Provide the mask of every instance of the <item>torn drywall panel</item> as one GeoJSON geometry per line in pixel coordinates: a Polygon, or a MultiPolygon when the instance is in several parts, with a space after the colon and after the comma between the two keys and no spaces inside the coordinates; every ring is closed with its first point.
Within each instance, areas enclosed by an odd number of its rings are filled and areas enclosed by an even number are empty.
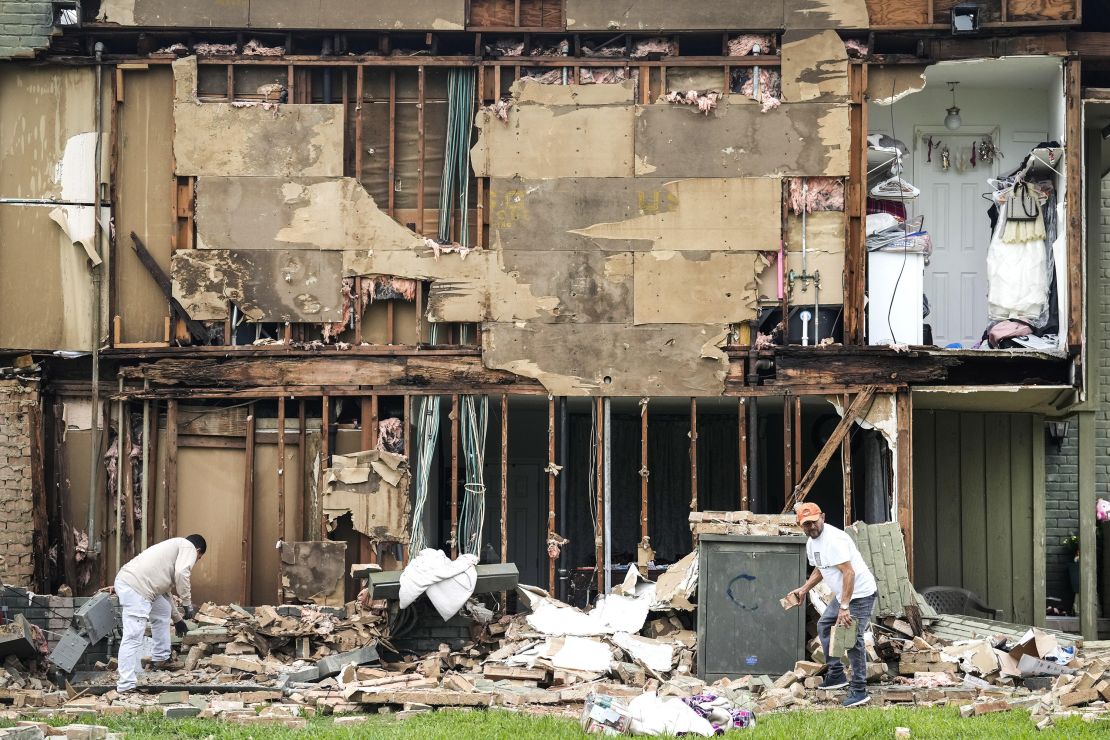
{"type": "Polygon", "coordinates": [[[188,57],[173,62],[175,82],[174,129],[174,152],[177,176],[256,176],[301,177],[320,176],[339,177],[343,175],[343,106],[315,104],[291,105],[272,103],[200,103],[196,97],[197,57],[188,57]]]}
{"type": "Polygon", "coordinates": [[[233,302],[250,321],[323,323],[340,321],[342,317],[341,283],[343,262],[342,253],[310,250],[239,251],[194,249],[177,251],[173,256],[171,270],[174,296],[194,320],[221,320],[227,317],[233,302]]]}
{"type": "Polygon", "coordinates": [[[782,101],[792,103],[814,101],[846,101],[849,97],[848,74],[848,57],[842,40],[835,30],[810,31],[788,30],[782,35],[781,74],[782,101]]]}
{"type": "MultiPolygon", "coordinates": [[[[786,29],[867,29],[870,24],[868,0],[784,0],[784,14],[786,29]]],[[[885,5],[901,5],[905,0],[884,0],[885,5]]]]}
{"type": "Polygon", "coordinates": [[[266,0],[266,2],[255,2],[250,5],[250,27],[255,28],[268,28],[401,31],[406,30],[461,31],[465,28],[467,3],[463,0],[421,0],[415,3],[398,3],[391,0],[361,0],[354,2],[347,0],[266,0]]]}
{"type": "Polygon", "coordinates": [[[924,89],[926,85],[925,72],[927,65],[869,65],[867,76],[867,95],[869,102],[881,105],[890,105],[910,94],[924,89]]]}
{"type": "Polygon", "coordinates": [[[534,313],[532,321],[610,324],[629,324],[633,317],[633,262],[631,253],[506,251],[498,254],[498,268],[513,280],[497,280],[492,285],[491,319],[497,321],[517,321],[522,314],[534,313]],[[537,303],[537,297],[555,301],[555,305],[548,309],[537,303]],[[525,302],[519,309],[512,308],[520,301],[525,302]]]}
{"type": "Polygon", "coordinates": [[[776,248],[780,237],[781,181],[777,178],[716,178],[673,180],[664,178],[570,178],[547,180],[494,179],[490,186],[490,245],[504,250],[605,250],[609,251],[678,250],[763,250],[776,248]]]}
{"type": "Polygon", "coordinates": [[[846,238],[846,214],[842,211],[824,211],[806,214],[803,230],[803,218],[790,212],[785,218],[786,230],[784,238],[788,251],[801,251],[804,245],[807,250],[830,252],[843,252],[846,238]]]}
{"type": "Polygon", "coordinates": [[[666,92],[711,91],[724,92],[728,89],[722,67],[683,67],[667,67],[666,72],[666,92]]]}
{"type": "Polygon", "coordinates": [[[759,2],[699,2],[677,3],[672,0],[629,0],[617,3],[607,0],[566,0],[566,24],[569,31],[650,31],[663,30],[676,31],[697,30],[772,29],[784,27],[783,0],[766,0],[759,2]]]}
{"type": "Polygon", "coordinates": [[[98,22],[132,26],[154,27],[243,28],[249,25],[249,0],[221,0],[217,2],[191,3],[178,0],[102,0],[97,18],[98,22]]]}
{"type": "Polygon", "coordinates": [[[340,607],[345,603],[346,542],[325,540],[302,542],[281,542],[280,553],[281,584],[286,600],[327,606],[340,607]]]}
{"type": "Polygon", "coordinates": [[[479,136],[471,151],[473,171],[479,177],[547,179],[565,177],[633,177],[633,134],[635,111],[634,106],[547,106],[530,104],[513,106],[507,124],[488,110],[479,111],[476,118],[479,136]]]}
{"type": "Polygon", "coordinates": [[[654,251],[635,255],[634,277],[635,283],[635,324],[728,324],[754,319],[756,314],[756,295],[750,286],[756,273],[765,264],[760,256],[746,253],[654,251]]]}
{"type": "Polygon", "coordinates": [[[271,249],[314,249],[337,250],[371,249],[375,251],[426,249],[425,240],[384,213],[358,180],[351,178],[294,177],[200,177],[197,182],[196,217],[198,247],[208,249],[262,250],[271,249]]]}
{"type": "Polygon", "coordinates": [[[487,368],[504,370],[538,380],[551,394],[577,396],[701,396],[722,394],[729,365],[727,356],[721,349],[728,334],[724,327],[712,325],[676,325],[630,326],[580,324],[520,324],[492,323],[486,326],[482,359],[487,368]]]}
{"type": "Polygon", "coordinates": [[[581,85],[556,85],[544,84],[530,78],[524,78],[514,82],[510,88],[513,103],[520,105],[534,104],[552,106],[579,106],[630,105],[635,103],[636,87],[636,80],[627,80],[617,83],[581,85]]]}
{"type": "Polygon", "coordinates": [[[325,492],[322,498],[323,509],[331,527],[339,517],[349,513],[355,530],[364,534],[376,541],[409,542],[410,503],[408,494],[410,479],[407,458],[375,449],[347,455],[332,455],[332,466],[324,471],[325,492]]]}
{"type": "Polygon", "coordinates": [[[688,106],[648,105],[637,110],[635,142],[637,176],[676,177],[746,177],[787,175],[822,176],[848,176],[849,134],[848,105],[837,103],[788,103],[763,114],[758,106],[733,104],[725,97],[708,116],[688,106]],[[681,146],[682,142],[699,142],[697,147],[681,146]]]}

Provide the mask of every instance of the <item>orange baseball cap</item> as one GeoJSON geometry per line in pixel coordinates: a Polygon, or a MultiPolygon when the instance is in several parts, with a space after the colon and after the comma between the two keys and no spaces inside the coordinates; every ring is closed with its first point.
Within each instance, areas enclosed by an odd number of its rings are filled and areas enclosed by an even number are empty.
{"type": "Polygon", "coordinates": [[[821,509],[814,503],[806,502],[798,505],[795,510],[797,520],[799,524],[809,521],[814,521],[819,519],[822,513],[821,509]]]}

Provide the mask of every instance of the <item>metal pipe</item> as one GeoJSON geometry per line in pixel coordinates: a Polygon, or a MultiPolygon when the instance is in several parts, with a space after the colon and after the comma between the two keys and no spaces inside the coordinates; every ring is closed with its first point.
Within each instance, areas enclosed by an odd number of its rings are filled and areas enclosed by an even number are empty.
{"type": "MultiPolygon", "coordinates": [[[[149,400],[144,400],[143,406],[142,457],[141,501],[141,540],[140,551],[145,550],[148,542],[148,526],[149,514],[148,510],[149,490],[149,484],[151,473],[149,469],[150,451],[151,408],[149,400]]],[[[149,379],[144,379],[144,391],[149,390],[149,379]]]]}
{"type": "Polygon", "coordinates": [[[818,345],[820,339],[819,332],[819,296],[820,284],[819,271],[815,271],[814,278],[815,295],[814,298],[813,324],[814,330],[814,346],[818,345]]]}
{"type": "MultiPolygon", "coordinates": [[[[803,193],[801,218],[802,220],[801,239],[802,243],[802,276],[808,276],[807,261],[807,218],[808,178],[802,178],[802,195],[803,193]]],[[[806,285],[803,281],[803,291],[806,285]]]]}
{"type": "Polygon", "coordinates": [[[611,430],[611,399],[607,397],[603,399],[603,484],[604,530],[604,573],[605,593],[610,593],[612,586],[612,547],[611,524],[612,520],[611,503],[611,466],[610,453],[612,437],[611,430]]]}
{"type": "MultiPolygon", "coordinates": [[[[91,437],[89,491],[87,530],[90,554],[99,552],[100,544],[95,534],[96,516],[96,502],[98,497],[99,483],[98,469],[101,438],[98,424],[100,399],[99,374],[99,349],[101,338],[101,320],[102,302],[101,293],[103,270],[103,260],[97,265],[91,265],[93,298],[93,327],[91,353],[91,395],[93,424],[91,437]]],[[[101,171],[102,101],[103,43],[97,42],[94,47],[96,66],[95,99],[94,103],[96,136],[93,162],[94,182],[93,247],[95,254],[100,256],[101,239],[100,218],[101,202],[100,191],[101,171]]]]}

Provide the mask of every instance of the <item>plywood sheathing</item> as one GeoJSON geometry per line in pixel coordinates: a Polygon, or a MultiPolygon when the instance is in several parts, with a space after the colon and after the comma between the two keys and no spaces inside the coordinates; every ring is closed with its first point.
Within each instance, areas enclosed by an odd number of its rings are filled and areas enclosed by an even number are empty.
{"type": "Polygon", "coordinates": [[[635,285],[635,324],[726,324],[755,319],[756,301],[754,291],[744,284],[766,263],[762,257],[749,253],[657,251],[635,255],[634,277],[635,285]]]}
{"type": "Polygon", "coordinates": [[[309,250],[237,251],[235,250],[178,250],[173,256],[171,267],[173,294],[193,319],[200,320],[223,320],[230,312],[229,301],[235,303],[243,314],[252,321],[284,322],[336,322],[342,320],[341,282],[343,262],[342,253],[309,250]]]}
{"type": "Polygon", "coordinates": [[[178,176],[322,176],[339,177],[343,175],[343,105],[292,105],[257,103],[202,103],[196,100],[196,57],[175,60],[174,149],[178,176]]]}
{"type": "Polygon", "coordinates": [[[362,185],[352,177],[200,177],[197,182],[196,218],[198,247],[207,249],[263,250],[280,249],[307,249],[340,250],[372,249],[376,251],[426,249],[425,240],[384,213],[362,185]]]}
{"type": "Polygon", "coordinates": [[[720,101],[717,108],[707,116],[688,106],[648,105],[637,110],[635,131],[636,176],[650,175],[675,178],[690,177],[843,176],[848,175],[849,134],[848,105],[837,103],[794,103],[763,113],[758,106],[732,104],[730,95],[720,101]]]}
{"type": "Polygon", "coordinates": [[[471,152],[473,170],[478,177],[545,179],[565,177],[628,177],[633,175],[633,157],[634,85],[630,82],[612,85],[564,86],[543,85],[531,80],[522,80],[513,85],[514,102],[506,123],[487,110],[479,111],[476,118],[479,136],[471,152]]]}
{"type": "Polygon", "coordinates": [[[345,514],[351,514],[353,528],[377,541],[409,542],[410,503],[408,494],[410,479],[407,459],[403,456],[376,450],[370,450],[347,455],[332,455],[332,466],[324,471],[325,490],[321,503],[330,525],[345,514]]]}
{"type": "Polygon", "coordinates": [[[593,395],[631,396],[711,396],[722,394],[729,365],[727,356],[720,348],[725,342],[727,331],[718,325],[679,325],[623,326],[578,324],[528,325],[494,323],[486,326],[483,360],[488,368],[504,370],[538,380],[551,394],[572,396],[593,395]]]}
{"type": "Polygon", "coordinates": [[[605,250],[610,251],[679,250],[776,250],[780,236],[781,182],[778,178],[714,178],[675,180],[648,177],[640,178],[565,178],[550,180],[494,179],[490,188],[490,245],[504,250],[605,250]]]}
{"type": "Polygon", "coordinates": [[[760,2],[675,2],[671,0],[626,0],[620,3],[609,0],[566,0],[566,24],[569,31],[659,30],[681,31],[688,30],[770,29],[781,28],[784,22],[784,0],[768,0],[760,2]]]}
{"type": "Polygon", "coordinates": [[[849,95],[848,76],[848,59],[844,44],[835,30],[788,30],[783,35],[781,56],[782,100],[790,103],[819,101],[826,102],[847,100],[849,95]]]}
{"type": "Polygon", "coordinates": [[[925,69],[927,65],[869,65],[867,76],[867,95],[869,102],[884,105],[893,104],[905,96],[924,89],[926,85],[925,69]]]}
{"type": "Polygon", "coordinates": [[[286,28],[295,29],[410,30],[463,30],[465,26],[465,0],[422,0],[417,3],[399,4],[390,0],[361,0],[355,4],[347,0],[269,0],[251,3],[247,0],[221,0],[217,2],[182,2],[178,0],[103,0],[97,21],[128,26],[161,27],[202,27],[276,29],[286,28]]]}

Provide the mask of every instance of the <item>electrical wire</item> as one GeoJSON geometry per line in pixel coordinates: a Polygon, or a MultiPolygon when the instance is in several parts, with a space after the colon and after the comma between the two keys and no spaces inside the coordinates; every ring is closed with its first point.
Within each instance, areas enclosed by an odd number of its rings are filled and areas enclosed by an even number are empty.
{"type": "MultiPolygon", "coordinates": [[[[436,395],[418,397],[416,413],[416,471],[410,544],[411,552],[414,556],[426,547],[427,541],[423,518],[427,501],[429,477],[436,450],[440,424],[440,397],[436,395]]],[[[432,323],[429,330],[431,343],[436,344],[438,340],[439,324],[432,323]]]]}
{"type": "Polygon", "coordinates": [[[456,197],[459,217],[458,243],[467,247],[469,239],[470,146],[473,123],[473,111],[476,92],[474,69],[453,68],[448,70],[448,123],[439,206],[439,220],[437,236],[440,242],[446,243],[451,241],[451,226],[456,197]]]}
{"type": "Polygon", "coordinates": [[[482,395],[479,403],[474,395],[466,395],[461,398],[461,432],[465,469],[464,499],[458,522],[458,552],[480,556],[485,515],[485,500],[486,488],[483,477],[484,471],[485,444],[488,427],[488,396],[482,395]]]}

